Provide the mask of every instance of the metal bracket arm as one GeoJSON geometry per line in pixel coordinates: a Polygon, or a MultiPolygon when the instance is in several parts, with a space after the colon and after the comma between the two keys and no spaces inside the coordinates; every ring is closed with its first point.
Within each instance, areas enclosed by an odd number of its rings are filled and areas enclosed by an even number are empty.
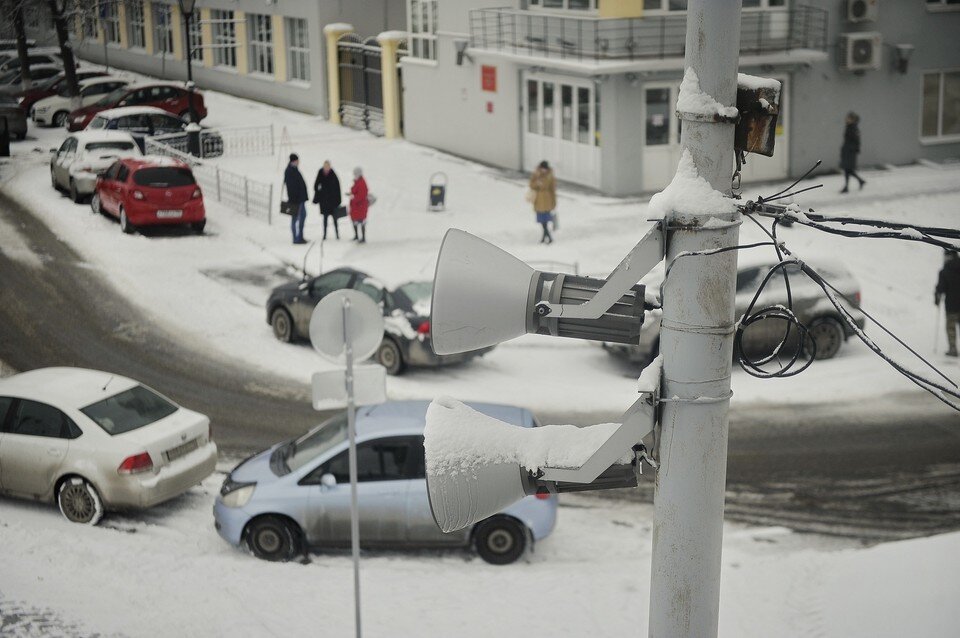
{"type": "Polygon", "coordinates": [[[592,299],[581,304],[555,304],[547,302],[539,302],[536,307],[539,314],[568,319],[597,319],[610,309],[623,295],[664,258],[665,253],[663,223],[659,222],[643,237],[609,276],[604,284],[592,299]]]}
{"type": "Polygon", "coordinates": [[[565,468],[543,468],[543,474],[537,478],[544,481],[579,483],[592,483],[605,471],[625,456],[634,454],[633,447],[637,444],[654,429],[657,415],[656,393],[644,393],[624,414],[621,420],[621,424],[581,467],[575,469],[565,468]]]}

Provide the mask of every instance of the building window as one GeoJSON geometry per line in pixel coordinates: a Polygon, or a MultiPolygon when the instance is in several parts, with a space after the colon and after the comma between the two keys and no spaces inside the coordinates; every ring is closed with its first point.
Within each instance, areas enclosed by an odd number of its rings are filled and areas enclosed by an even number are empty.
{"type": "Polygon", "coordinates": [[[190,24],[189,38],[191,59],[194,61],[202,62],[203,58],[203,50],[202,27],[200,23],[200,18],[199,11],[195,11],[191,19],[190,24]]]}
{"type": "Polygon", "coordinates": [[[212,10],[211,13],[214,60],[215,65],[235,68],[237,64],[236,55],[236,34],[233,10],[212,10]]]}
{"type": "Polygon", "coordinates": [[[925,73],[923,77],[923,96],[921,126],[921,140],[926,141],[955,141],[960,139],[960,71],[925,73]]]}
{"type": "Polygon", "coordinates": [[[127,8],[128,28],[128,41],[131,48],[145,48],[145,25],[143,0],[128,0],[127,8]]]}
{"type": "Polygon", "coordinates": [[[172,16],[171,6],[156,3],[152,3],[154,11],[154,44],[156,53],[163,55],[173,52],[174,32],[174,28],[172,16]]]}
{"type": "Polygon", "coordinates": [[[101,14],[104,34],[107,42],[116,44],[120,44],[120,31],[119,8],[117,4],[112,2],[101,5],[101,14]]]}
{"type": "Polygon", "coordinates": [[[410,43],[410,56],[430,60],[437,60],[436,43],[436,37],[439,0],[408,0],[408,19],[410,43]]]}
{"type": "Polygon", "coordinates": [[[960,11],[960,0],[926,0],[926,6],[928,11],[960,11]]]}
{"type": "Polygon", "coordinates": [[[306,20],[298,18],[285,18],[286,42],[288,49],[288,79],[306,82],[310,82],[309,55],[309,40],[306,20]]]}
{"type": "Polygon", "coordinates": [[[260,14],[249,14],[250,42],[250,71],[269,75],[273,75],[273,37],[271,16],[260,14]]]}
{"type": "Polygon", "coordinates": [[[533,9],[565,10],[582,11],[591,11],[596,10],[597,0],[530,0],[529,7],[533,9]]]}
{"type": "Polygon", "coordinates": [[[687,0],[644,0],[644,12],[686,11],[687,7],[687,0]]]}
{"type": "Polygon", "coordinates": [[[82,14],[82,19],[83,37],[86,38],[97,39],[99,31],[97,15],[91,11],[84,11],[82,14]]]}

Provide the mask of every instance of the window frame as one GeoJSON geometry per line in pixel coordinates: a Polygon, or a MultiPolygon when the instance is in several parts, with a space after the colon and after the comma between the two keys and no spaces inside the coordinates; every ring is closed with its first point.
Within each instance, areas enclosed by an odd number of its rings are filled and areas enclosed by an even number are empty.
{"type": "Polygon", "coordinates": [[[946,0],[926,0],[924,3],[927,11],[932,13],[945,12],[953,12],[960,11],[960,3],[951,3],[946,0]]]}
{"type": "Polygon", "coordinates": [[[174,53],[174,38],[172,6],[163,4],[154,1],[151,5],[153,13],[154,47],[154,54],[163,56],[174,53]],[[158,46],[163,41],[164,47],[158,46]]]}
{"type": "Polygon", "coordinates": [[[40,401],[15,397],[7,397],[13,399],[8,407],[6,417],[0,425],[0,432],[8,435],[27,436],[48,439],[58,439],[69,440],[77,438],[82,435],[82,431],[68,415],[54,405],[40,401]],[[57,435],[34,434],[18,432],[13,429],[14,421],[19,420],[21,407],[28,403],[38,405],[55,411],[60,417],[60,428],[57,435]]]}
{"type": "MultiPolygon", "coordinates": [[[[423,448],[422,435],[396,435],[382,436],[357,443],[358,455],[358,483],[390,482],[423,478],[415,476],[418,464],[417,446],[423,448]],[[408,451],[403,467],[399,475],[393,478],[387,478],[365,479],[361,477],[359,469],[359,454],[362,447],[378,444],[388,444],[395,441],[401,441],[405,443],[408,451]]],[[[322,485],[322,475],[331,474],[329,465],[344,456],[349,454],[349,446],[337,452],[317,465],[311,470],[299,481],[299,485],[322,485]]],[[[341,481],[337,477],[337,485],[349,485],[349,478],[345,481],[341,481]]]]}
{"type": "Polygon", "coordinates": [[[127,0],[127,13],[128,48],[135,49],[145,49],[146,39],[146,30],[145,9],[143,0],[127,0]]]}
{"type": "Polygon", "coordinates": [[[199,14],[196,12],[190,21],[190,29],[188,34],[191,57],[192,61],[202,63],[204,50],[202,26],[199,14]]]}
{"type": "Polygon", "coordinates": [[[933,70],[924,70],[921,74],[918,123],[919,139],[921,145],[928,145],[947,144],[960,142],[960,133],[943,135],[943,112],[945,87],[944,76],[948,74],[960,74],[960,67],[933,70]],[[938,75],[939,81],[937,103],[937,134],[933,136],[923,135],[924,101],[924,78],[928,75],[938,75]]]}
{"type": "Polygon", "coordinates": [[[439,0],[407,0],[407,19],[408,33],[407,56],[430,62],[437,62],[437,37],[439,10],[439,0]],[[428,23],[424,28],[420,20],[423,16],[423,5],[427,5],[428,9],[427,15],[428,23]],[[414,16],[418,17],[415,24],[414,16]]]}
{"type": "Polygon", "coordinates": [[[212,9],[211,14],[213,65],[217,67],[232,69],[237,69],[237,41],[235,12],[231,9],[212,9]]]}
{"type": "Polygon", "coordinates": [[[311,81],[309,23],[305,18],[289,17],[284,17],[284,28],[287,50],[287,81],[309,85],[311,81]]]}
{"type": "Polygon", "coordinates": [[[248,74],[269,77],[275,76],[275,41],[273,31],[272,16],[268,14],[247,13],[248,40],[247,44],[248,50],[248,74]]]}
{"type": "Polygon", "coordinates": [[[594,16],[599,14],[599,4],[600,0],[586,0],[589,6],[585,8],[574,7],[572,9],[569,4],[574,0],[559,0],[563,6],[559,7],[548,7],[544,6],[545,0],[529,0],[528,5],[528,9],[535,12],[554,13],[560,13],[585,16],[594,16]]]}

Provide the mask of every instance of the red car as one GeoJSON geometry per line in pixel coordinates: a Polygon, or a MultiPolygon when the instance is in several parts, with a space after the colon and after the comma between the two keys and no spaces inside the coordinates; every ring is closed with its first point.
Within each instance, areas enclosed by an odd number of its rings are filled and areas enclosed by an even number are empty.
{"type": "MultiPolygon", "coordinates": [[[[186,120],[190,118],[190,92],[184,87],[167,83],[142,83],[124,86],[108,94],[93,104],[73,111],[68,115],[68,130],[72,132],[84,129],[94,116],[101,111],[124,106],[153,106],[164,110],[186,120]]],[[[193,95],[193,105],[197,121],[203,120],[207,114],[202,94],[194,90],[193,95]]]]}
{"type": "MultiPolygon", "coordinates": [[[[38,87],[17,93],[13,96],[23,110],[29,114],[31,108],[37,101],[57,94],[61,87],[66,87],[66,82],[65,77],[62,73],[55,76],[38,87]]],[[[82,71],[78,70],[76,73],[78,82],[82,80],[97,77],[106,77],[107,73],[100,71],[82,71]]]]}
{"type": "Polygon", "coordinates": [[[202,193],[189,166],[180,160],[170,158],[145,156],[145,157],[119,159],[98,177],[91,203],[94,212],[106,213],[119,218],[121,230],[125,233],[133,233],[139,226],[158,225],[188,225],[198,233],[202,233],[206,222],[202,193]]]}

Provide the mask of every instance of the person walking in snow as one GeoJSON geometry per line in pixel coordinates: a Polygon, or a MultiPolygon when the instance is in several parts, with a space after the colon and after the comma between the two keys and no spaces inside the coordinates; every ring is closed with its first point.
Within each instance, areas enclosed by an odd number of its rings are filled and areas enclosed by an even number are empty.
{"type": "Polygon", "coordinates": [[[313,202],[318,204],[323,220],[323,240],[327,240],[328,219],[331,219],[336,238],[340,238],[336,213],[342,202],[341,187],[338,177],[333,169],[329,160],[326,160],[317,175],[314,184],[314,195],[313,202]]]}
{"type": "Polygon", "coordinates": [[[860,151],[860,147],[859,116],[852,111],[847,114],[842,147],[841,152],[840,166],[844,172],[844,186],[840,193],[848,193],[848,188],[849,178],[852,176],[858,180],[861,190],[866,182],[856,173],[857,165],[857,156],[860,151]]]}
{"type": "Polygon", "coordinates": [[[960,321],[960,253],[953,251],[947,251],[944,266],[938,275],[938,281],[935,291],[935,300],[938,307],[942,299],[945,303],[947,341],[948,349],[947,356],[958,357],[957,342],[957,326],[960,321]]]}
{"type": "Polygon", "coordinates": [[[354,240],[360,243],[366,243],[365,229],[369,203],[368,194],[368,189],[360,167],[356,167],[353,172],[354,177],[354,181],[350,191],[349,213],[353,226],[355,235],[354,240]]]}
{"type": "Polygon", "coordinates": [[[284,183],[287,193],[287,201],[295,206],[296,213],[291,216],[291,228],[294,244],[302,244],[306,243],[303,232],[306,215],[305,204],[309,198],[306,183],[299,169],[299,156],[292,152],[289,157],[289,162],[284,174],[284,183]]]}
{"type": "Polygon", "coordinates": [[[549,229],[549,224],[553,219],[553,212],[556,207],[556,179],[547,161],[542,161],[534,171],[530,178],[529,185],[532,203],[536,217],[536,221],[541,225],[543,232],[540,243],[552,244],[553,239],[549,229]]]}

